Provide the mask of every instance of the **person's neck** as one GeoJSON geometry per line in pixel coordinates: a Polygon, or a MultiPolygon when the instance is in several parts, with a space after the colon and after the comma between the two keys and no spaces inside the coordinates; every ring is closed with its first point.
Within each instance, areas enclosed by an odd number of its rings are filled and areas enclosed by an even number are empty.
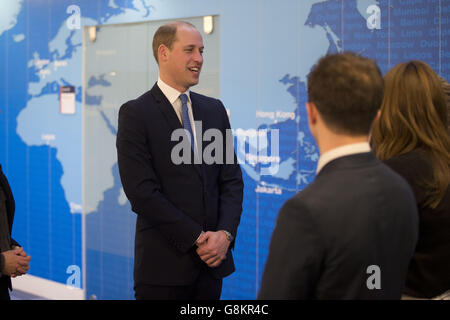
{"type": "Polygon", "coordinates": [[[364,142],[368,142],[368,136],[364,135],[358,136],[353,136],[331,133],[333,132],[326,132],[321,135],[317,140],[317,144],[319,148],[321,155],[333,149],[347,145],[364,142]]]}
{"type": "Polygon", "coordinates": [[[171,87],[181,93],[187,92],[186,91],[190,88],[185,88],[181,86],[177,85],[177,84],[170,80],[170,77],[167,77],[166,74],[160,71],[159,76],[160,79],[167,85],[171,87]]]}

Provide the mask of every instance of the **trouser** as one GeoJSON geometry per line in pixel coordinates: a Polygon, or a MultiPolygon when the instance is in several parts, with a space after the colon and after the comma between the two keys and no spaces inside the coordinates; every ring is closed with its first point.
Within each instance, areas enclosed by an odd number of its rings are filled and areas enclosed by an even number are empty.
{"type": "Polygon", "coordinates": [[[173,286],[141,285],[135,286],[135,294],[136,300],[219,300],[220,298],[222,286],[222,279],[216,279],[208,271],[202,271],[196,280],[192,285],[182,286],[173,286]]]}
{"type": "Polygon", "coordinates": [[[0,300],[10,300],[9,289],[10,279],[6,277],[0,277],[0,300]]]}

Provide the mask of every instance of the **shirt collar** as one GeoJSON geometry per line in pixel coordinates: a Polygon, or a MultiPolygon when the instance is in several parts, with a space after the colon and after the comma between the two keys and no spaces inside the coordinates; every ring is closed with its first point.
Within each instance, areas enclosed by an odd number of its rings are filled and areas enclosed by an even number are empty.
{"type": "MultiPolygon", "coordinates": [[[[162,81],[160,77],[158,77],[157,85],[172,105],[174,104],[182,93],[175,89],[170,86],[164,82],[162,81]]],[[[190,91],[189,89],[184,93],[187,95],[188,99],[188,103],[190,103],[191,102],[190,97],[190,91]]]]}
{"type": "Polygon", "coordinates": [[[345,156],[360,153],[364,153],[372,151],[368,142],[360,142],[362,143],[357,143],[345,145],[328,151],[319,157],[316,173],[317,175],[323,167],[330,162],[335,159],[345,156]]]}

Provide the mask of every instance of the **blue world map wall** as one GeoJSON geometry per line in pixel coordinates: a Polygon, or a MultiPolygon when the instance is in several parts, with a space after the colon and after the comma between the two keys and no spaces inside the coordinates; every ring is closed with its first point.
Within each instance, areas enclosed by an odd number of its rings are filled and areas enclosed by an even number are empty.
{"type": "MultiPolygon", "coordinates": [[[[313,180],[319,152],[308,130],[305,108],[307,75],[318,58],[331,52],[354,51],[376,60],[383,73],[399,63],[413,59],[425,60],[443,79],[450,80],[450,0],[245,0],[175,0],[171,1],[157,0],[49,0],[45,2],[30,0],[9,0],[0,2],[0,163],[12,186],[17,205],[13,236],[32,257],[30,275],[65,284],[69,276],[67,267],[86,265],[85,288],[87,298],[94,296],[100,299],[133,299],[132,255],[114,255],[101,250],[82,251],[82,89],[82,26],[113,24],[214,15],[219,15],[221,20],[220,49],[220,98],[228,109],[236,140],[263,132],[266,152],[271,156],[270,132],[279,131],[279,154],[270,160],[277,163],[279,170],[270,176],[261,173],[268,163],[258,156],[259,147],[245,141],[237,151],[241,159],[245,186],[244,206],[235,249],[236,272],[224,281],[222,299],[254,299],[258,292],[271,235],[278,211],[283,203],[313,180]],[[59,86],[75,86],[76,110],[74,115],[59,114],[59,86]],[[74,4],[79,10],[79,27],[70,28],[75,11],[67,9],[74,4]],[[256,155],[248,151],[256,148],[256,155]]],[[[98,210],[85,215],[86,241],[101,242],[108,246],[125,246],[132,248],[135,214],[130,211],[128,215],[114,214],[119,208],[128,210],[129,204],[118,201],[121,187],[116,165],[111,170],[113,187],[103,190],[103,199],[98,210]]],[[[87,86],[107,85],[101,78],[92,80],[87,86]]],[[[90,104],[102,103],[91,96],[90,104]]],[[[113,132],[118,123],[108,123],[113,132]]]]}

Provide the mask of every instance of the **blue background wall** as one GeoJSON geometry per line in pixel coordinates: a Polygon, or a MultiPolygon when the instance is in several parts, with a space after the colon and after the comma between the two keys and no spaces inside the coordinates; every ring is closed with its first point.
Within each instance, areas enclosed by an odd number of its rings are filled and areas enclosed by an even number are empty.
{"type": "MultiPolygon", "coordinates": [[[[67,266],[82,265],[81,173],[82,29],[68,27],[67,22],[74,14],[66,9],[71,5],[77,5],[81,14],[80,26],[182,18],[212,15],[220,15],[221,99],[230,111],[231,123],[237,137],[253,132],[248,130],[278,129],[280,136],[280,170],[273,176],[260,175],[265,163],[246,161],[242,165],[245,182],[244,208],[235,249],[237,272],[225,280],[222,299],[254,299],[258,291],[274,221],[281,204],[313,180],[318,151],[308,131],[304,106],[306,99],[306,78],[310,69],[319,57],[329,52],[354,51],[375,59],[384,73],[398,63],[413,59],[424,60],[446,80],[450,80],[450,0],[328,0],[282,0],[154,0],[76,0],[9,0],[0,2],[0,162],[11,183],[17,204],[13,235],[32,257],[30,274],[62,283],[68,281],[67,266]],[[76,115],[71,116],[58,115],[59,85],[74,85],[77,93],[76,115]],[[366,8],[375,4],[381,12],[380,29],[367,28],[367,19],[372,20],[366,8]]],[[[93,270],[87,277],[86,288],[87,296],[94,294],[101,299],[133,299],[131,258],[114,256],[99,251],[87,253],[87,270],[93,270]]],[[[86,216],[106,230],[112,228],[108,216],[86,216]]],[[[99,241],[107,241],[108,232],[99,236],[99,241]]],[[[112,190],[105,190],[105,200],[111,195],[112,190]]]]}

